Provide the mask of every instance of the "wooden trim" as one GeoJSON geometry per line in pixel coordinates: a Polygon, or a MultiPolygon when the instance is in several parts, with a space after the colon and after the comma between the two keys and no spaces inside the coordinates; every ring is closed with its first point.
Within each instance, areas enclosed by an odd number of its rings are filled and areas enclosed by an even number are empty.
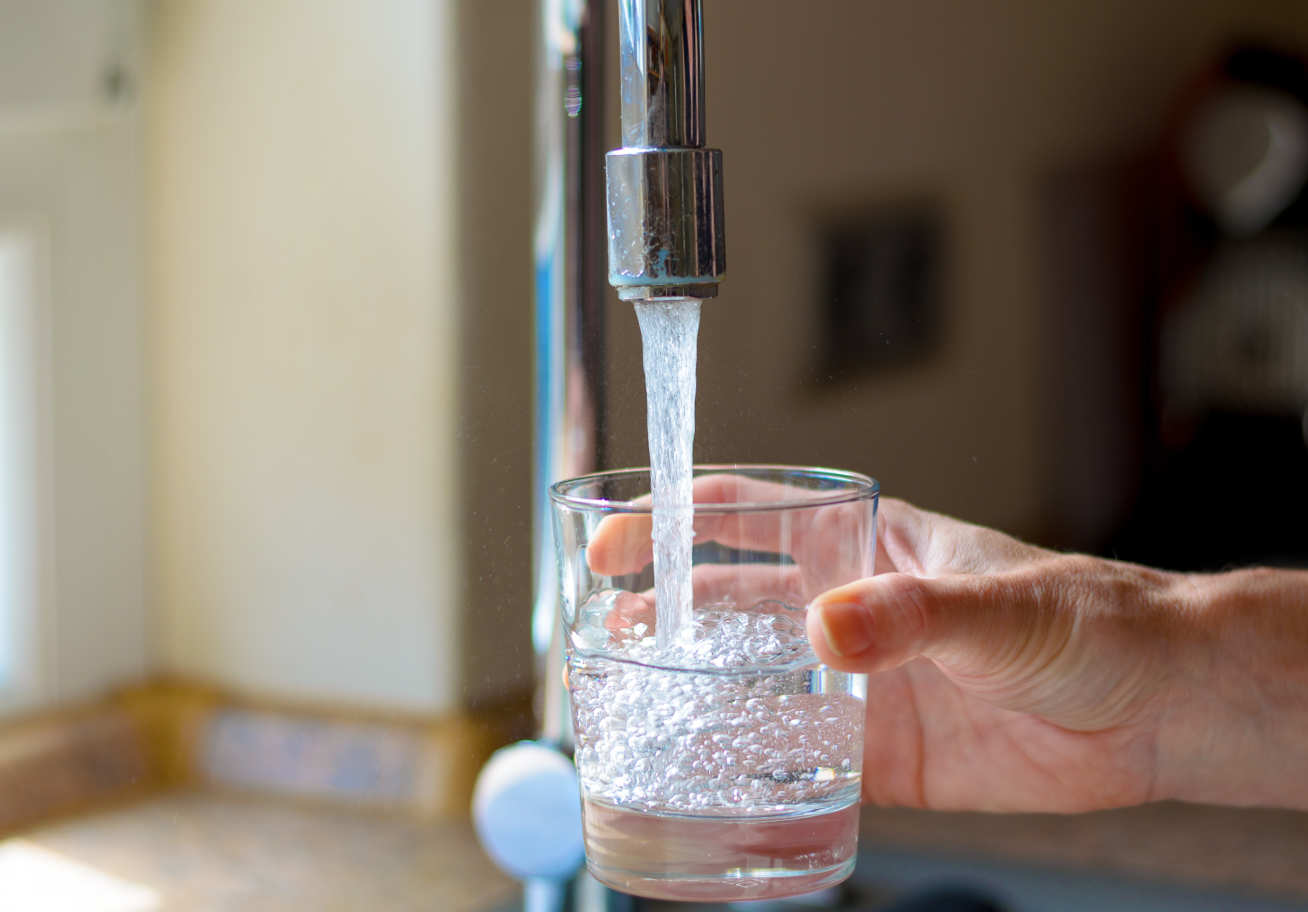
{"type": "Polygon", "coordinates": [[[0,728],[0,828],[0,832],[168,788],[205,787],[411,814],[427,818],[467,818],[475,776],[495,748],[531,733],[530,701],[526,696],[451,716],[423,716],[233,694],[200,682],[159,680],[129,688],[98,704],[52,712],[0,728]]]}
{"type": "Polygon", "coordinates": [[[142,733],[133,716],[116,707],[104,706],[75,712],[64,712],[45,719],[32,719],[9,726],[0,735],[0,832],[9,831],[54,816],[77,812],[88,807],[147,793],[158,786],[142,733]]]}

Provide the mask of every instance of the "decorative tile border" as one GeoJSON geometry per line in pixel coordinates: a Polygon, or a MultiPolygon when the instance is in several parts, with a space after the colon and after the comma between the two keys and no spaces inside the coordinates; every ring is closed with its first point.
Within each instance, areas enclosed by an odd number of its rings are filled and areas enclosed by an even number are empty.
{"type": "Polygon", "coordinates": [[[329,796],[349,801],[402,807],[418,795],[419,769],[424,756],[421,732],[398,730],[393,726],[309,718],[240,708],[219,708],[208,720],[198,754],[199,774],[206,782],[244,789],[272,791],[300,797],[329,796]]]}

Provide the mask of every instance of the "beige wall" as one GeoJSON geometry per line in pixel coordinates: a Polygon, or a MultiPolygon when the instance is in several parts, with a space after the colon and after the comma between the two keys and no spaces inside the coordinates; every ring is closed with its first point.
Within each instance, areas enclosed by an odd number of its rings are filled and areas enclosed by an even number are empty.
{"type": "Polygon", "coordinates": [[[159,663],[164,669],[259,693],[428,711],[457,705],[461,565],[457,508],[458,322],[453,205],[455,153],[451,132],[454,42],[447,4],[405,0],[378,4],[332,0],[231,3],[221,0],[167,0],[151,7],[151,79],[147,138],[152,489],[152,595],[159,663]]]}
{"type": "Polygon", "coordinates": [[[503,698],[530,687],[530,439],[532,8],[523,3],[232,3],[187,0],[152,7],[149,172],[153,493],[153,600],[162,668],[261,693],[436,711],[503,698]]]}

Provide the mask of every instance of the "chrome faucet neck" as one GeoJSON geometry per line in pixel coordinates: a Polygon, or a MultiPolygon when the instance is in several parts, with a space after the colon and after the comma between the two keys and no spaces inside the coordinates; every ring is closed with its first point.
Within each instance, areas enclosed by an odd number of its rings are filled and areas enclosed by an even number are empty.
{"type": "Polygon", "coordinates": [[[620,55],[623,143],[628,148],[703,147],[705,143],[704,122],[704,85],[701,4],[692,0],[620,0],[620,55]]]}
{"type": "Polygon", "coordinates": [[[620,0],[620,59],[624,148],[608,153],[607,164],[609,251],[609,280],[624,300],[714,297],[726,268],[721,151],[705,147],[702,0],[620,0]]]}

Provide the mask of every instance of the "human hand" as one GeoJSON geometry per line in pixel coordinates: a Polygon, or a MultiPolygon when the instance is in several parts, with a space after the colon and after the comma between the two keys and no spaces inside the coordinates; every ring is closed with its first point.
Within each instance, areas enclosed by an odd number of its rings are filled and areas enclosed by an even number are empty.
{"type": "Polygon", "coordinates": [[[936,808],[1005,811],[1084,811],[1167,798],[1308,808],[1308,574],[1263,570],[1208,576],[1174,574],[1086,556],[1058,554],[891,499],[882,499],[876,576],[821,594],[809,608],[808,631],[820,659],[838,669],[870,672],[863,779],[865,798],[880,803],[936,808]]]}
{"type": "MultiPolygon", "coordinates": [[[[930,513],[893,499],[881,500],[875,576],[818,595],[824,561],[851,544],[837,508],[824,508],[792,532],[789,551],[795,562],[779,597],[795,605],[809,602],[808,634],[819,657],[834,668],[870,673],[863,778],[865,798],[872,802],[943,809],[1081,811],[1167,798],[1308,808],[1308,622],[1308,574],[1265,570],[1205,576],[1175,574],[1079,555],[1065,555],[1026,545],[1000,533],[930,513]]],[[[631,572],[650,562],[648,517],[621,516],[593,540],[589,561],[597,573],[631,572]]],[[[777,539],[775,531],[732,520],[697,520],[696,538],[744,548],[777,539]]],[[[718,595],[723,584],[746,585],[748,574],[697,569],[696,599],[718,595]]],[[[630,597],[628,624],[634,617],[652,623],[652,593],[630,597]]],[[[698,480],[695,500],[727,499],[710,478],[698,480]]],[[[745,605],[762,592],[748,592],[736,602],[745,605]]]]}

